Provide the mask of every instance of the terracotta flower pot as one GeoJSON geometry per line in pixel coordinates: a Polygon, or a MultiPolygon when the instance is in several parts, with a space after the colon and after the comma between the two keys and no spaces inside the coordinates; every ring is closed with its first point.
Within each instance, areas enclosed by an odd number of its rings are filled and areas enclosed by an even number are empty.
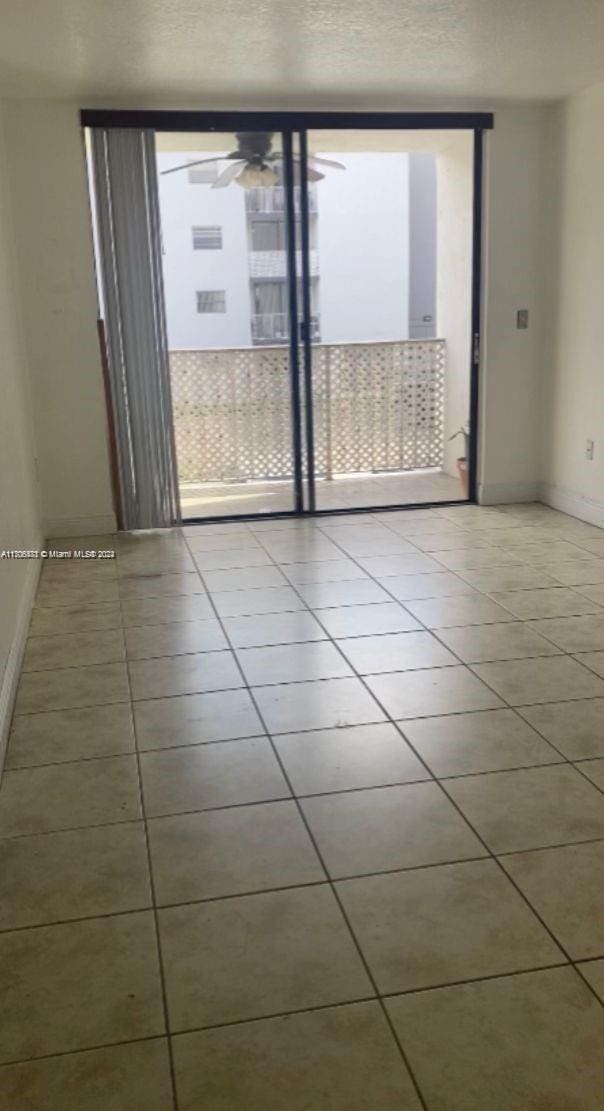
{"type": "Polygon", "coordinates": [[[469,477],[468,472],[467,459],[462,457],[457,459],[457,468],[461,483],[464,497],[468,498],[469,482],[469,477]]]}

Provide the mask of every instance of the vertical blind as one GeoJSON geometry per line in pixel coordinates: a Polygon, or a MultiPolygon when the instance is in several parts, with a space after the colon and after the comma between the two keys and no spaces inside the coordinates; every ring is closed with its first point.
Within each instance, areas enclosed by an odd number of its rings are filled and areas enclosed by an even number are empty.
{"type": "Polygon", "coordinates": [[[92,153],[98,245],[110,380],[113,404],[124,528],[132,529],[169,527],[180,520],[162,273],[160,224],[154,132],[150,130],[93,128],[92,133],[92,153]]]}

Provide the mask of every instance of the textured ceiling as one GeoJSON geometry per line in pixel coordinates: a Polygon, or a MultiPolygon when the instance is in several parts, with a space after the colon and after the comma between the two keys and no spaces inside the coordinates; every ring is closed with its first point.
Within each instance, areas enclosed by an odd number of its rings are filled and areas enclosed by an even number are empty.
{"type": "Polygon", "coordinates": [[[0,95],[19,97],[75,97],[91,105],[112,102],[218,107],[342,107],[389,108],[469,100],[552,99],[604,79],[604,0],[423,0],[9,0],[0,0],[0,95]]]}

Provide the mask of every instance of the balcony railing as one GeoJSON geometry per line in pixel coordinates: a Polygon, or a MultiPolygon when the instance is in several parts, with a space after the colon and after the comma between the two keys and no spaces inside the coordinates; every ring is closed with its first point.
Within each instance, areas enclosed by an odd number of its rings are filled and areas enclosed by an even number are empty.
{"type": "MultiPolygon", "coordinates": [[[[250,277],[256,279],[260,278],[271,279],[285,279],[287,275],[287,252],[283,250],[251,251],[248,255],[250,277]]],[[[309,252],[309,273],[311,277],[317,277],[319,273],[318,251],[312,248],[309,252]]],[[[297,273],[302,273],[302,256],[300,251],[296,251],[296,265],[297,273]]]]}
{"type": "MultiPolygon", "coordinates": [[[[252,325],[252,338],[255,344],[262,343],[289,342],[289,314],[285,313],[254,314],[251,319],[252,325]]],[[[319,316],[311,316],[311,339],[317,340],[320,334],[319,316]]]]}
{"type": "MultiPolygon", "coordinates": [[[[316,344],[313,349],[313,383],[316,472],[327,478],[344,474],[397,472],[443,466],[444,445],[445,340],[416,340],[377,343],[316,344]]],[[[177,456],[180,480],[199,483],[291,479],[293,472],[289,362],[287,346],[261,346],[244,348],[170,351],[170,363],[177,456]]]]}
{"type": "MultiPolygon", "coordinates": [[[[246,211],[250,214],[272,215],[285,213],[286,204],[286,192],[283,186],[275,186],[271,187],[256,187],[245,191],[245,201],[246,211]]],[[[308,190],[308,211],[313,214],[317,212],[317,198],[315,190],[311,186],[308,190]]],[[[301,209],[301,191],[299,186],[294,186],[294,205],[296,213],[299,214],[301,209]]]]}

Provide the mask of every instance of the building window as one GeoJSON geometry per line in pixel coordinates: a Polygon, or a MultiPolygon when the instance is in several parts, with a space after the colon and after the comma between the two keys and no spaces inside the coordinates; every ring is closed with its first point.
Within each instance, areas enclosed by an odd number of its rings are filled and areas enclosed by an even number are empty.
{"type": "Polygon", "coordinates": [[[191,166],[188,171],[188,179],[189,183],[193,184],[212,183],[216,181],[218,174],[218,167],[216,162],[211,162],[207,164],[196,166],[191,166]]]}
{"type": "Polygon", "coordinates": [[[268,251],[285,250],[287,245],[286,236],[285,222],[281,220],[260,220],[252,222],[250,227],[251,235],[251,246],[253,251],[268,251]]]}
{"type": "Polygon", "coordinates": [[[287,313],[289,301],[289,287],[284,279],[283,281],[260,281],[252,283],[253,306],[255,314],[264,315],[280,314],[287,313]]]}
{"type": "Polygon", "coordinates": [[[226,313],[226,292],[223,290],[196,291],[197,313],[226,313]]]}
{"type": "Polygon", "coordinates": [[[214,249],[222,249],[222,228],[219,226],[200,226],[192,228],[193,250],[214,249]]]}

